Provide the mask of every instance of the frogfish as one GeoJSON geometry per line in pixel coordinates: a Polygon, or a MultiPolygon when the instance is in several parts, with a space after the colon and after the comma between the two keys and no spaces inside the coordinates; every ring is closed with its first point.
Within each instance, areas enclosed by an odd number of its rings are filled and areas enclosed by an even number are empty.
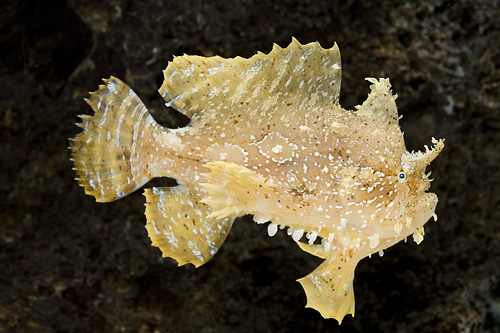
{"type": "Polygon", "coordinates": [[[140,188],[155,177],[171,177],[177,181],[177,186],[145,188],[146,229],[153,245],[160,249],[163,256],[175,259],[180,266],[189,263],[197,267],[209,261],[222,245],[236,218],[250,213],[257,224],[267,223],[267,233],[272,237],[282,228],[302,250],[325,260],[314,271],[299,280],[306,293],[307,306],[316,310],[325,318],[334,318],[340,323],[346,314],[354,315],[353,279],[355,267],[361,259],[384,250],[411,235],[417,244],[423,240],[425,223],[436,214],[437,195],[427,192],[431,180],[424,170],[444,148],[444,140],[431,139],[432,147],[418,152],[407,152],[389,79],[367,78],[371,90],[366,101],[351,111],[340,107],[341,61],[337,43],[330,49],[323,49],[317,41],[304,45],[294,39],[285,49],[275,44],[268,55],[260,52],[249,58],[226,58],[183,55],[174,58],[164,71],[164,81],[159,91],[168,106],[190,118],[190,124],[180,128],[166,128],[157,123],[134,91],[118,78],[111,77],[85,100],[95,112],[94,116],[82,115],[78,125],[84,130],[69,141],[77,182],[99,202],[112,202],[140,188]]]}

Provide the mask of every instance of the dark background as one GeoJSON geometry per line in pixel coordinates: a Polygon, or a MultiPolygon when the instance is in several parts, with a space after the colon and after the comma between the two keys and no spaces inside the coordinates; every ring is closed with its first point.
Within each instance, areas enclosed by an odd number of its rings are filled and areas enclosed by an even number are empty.
{"type": "Polygon", "coordinates": [[[66,1],[0,1],[0,332],[246,332],[500,332],[500,145],[500,1],[442,1],[266,1],[262,0],[66,1]],[[411,240],[388,249],[383,257],[375,256],[360,262],[355,277],[356,317],[347,316],[340,327],[334,319],[325,320],[315,310],[305,309],[306,299],[302,288],[295,280],[311,272],[321,261],[301,251],[283,231],[269,239],[266,229],[244,218],[237,222],[223,247],[212,261],[196,270],[190,265],[179,268],[172,259],[162,259],[159,250],[151,246],[145,229],[144,198],[140,191],[114,203],[98,204],[77,185],[69,158],[68,139],[79,132],[76,115],[93,112],[82,100],[102,82],[100,78],[114,75],[124,80],[138,93],[160,123],[166,126],[186,125],[186,119],[166,109],[157,91],[162,81],[162,71],[174,55],[190,54],[250,57],[258,51],[269,52],[274,42],[285,48],[293,36],[303,43],[318,41],[326,48],[338,42],[343,62],[341,105],[351,109],[365,100],[370,88],[364,77],[389,77],[395,91],[408,149],[422,149],[432,136],[446,139],[446,148],[430,167],[435,178],[431,190],[439,195],[438,222],[428,222],[424,242],[418,246],[411,240]]]}

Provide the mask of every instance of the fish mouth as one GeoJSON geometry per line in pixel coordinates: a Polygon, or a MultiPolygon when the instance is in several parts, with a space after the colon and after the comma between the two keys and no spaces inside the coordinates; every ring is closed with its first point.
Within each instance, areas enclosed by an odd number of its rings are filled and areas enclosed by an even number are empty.
{"type": "Polygon", "coordinates": [[[433,193],[424,193],[415,198],[415,203],[412,209],[413,214],[409,215],[412,217],[412,226],[416,228],[422,227],[431,217],[435,217],[435,210],[438,200],[437,195],[433,193]]]}

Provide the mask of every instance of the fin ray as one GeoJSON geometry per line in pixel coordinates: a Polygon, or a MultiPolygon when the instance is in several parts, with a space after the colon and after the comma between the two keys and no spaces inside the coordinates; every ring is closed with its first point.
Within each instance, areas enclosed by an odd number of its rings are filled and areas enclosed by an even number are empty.
{"type": "Polygon", "coordinates": [[[138,96],[125,83],[114,77],[103,80],[107,85],[101,85],[98,91],[90,93],[90,98],[85,100],[95,111],[94,116],[84,115],[79,116],[83,122],[76,124],[84,130],[70,141],[71,157],[74,163],[74,169],[77,174],[76,178],[87,194],[94,196],[98,202],[107,202],[116,200],[138,189],[154,176],[151,172],[151,162],[141,150],[146,142],[151,146],[155,135],[162,131],[161,126],[156,123],[138,96]]]}
{"type": "Polygon", "coordinates": [[[263,211],[268,211],[272,210],[274,201],[270,200],[261,200],[260,197],[272,198],[274,192],[267,182],[265,178],[250,170],[233,162],[215,161],[203,165],[210,169],[211,173],[202,174],[209,182],[200,184],[208,191],[208,196],[201,201],[211,206],[213,210],[209,217],[241,216],[245,214],[251,214],[256,215],[263,211]]]}

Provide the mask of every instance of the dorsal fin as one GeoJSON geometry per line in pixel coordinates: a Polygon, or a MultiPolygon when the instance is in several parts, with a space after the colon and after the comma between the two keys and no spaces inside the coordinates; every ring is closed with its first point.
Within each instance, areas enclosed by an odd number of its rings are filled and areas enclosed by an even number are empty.
{"type": "Polygon", "coordinates": [[[294,37],[289,46],[284,49],[275,44],[271,52],[266,54],[260,52],[248,59],[240,57],[228,59],[217,56],[209,58],[185,55],[174,59],[164,71],[164,81],[159,91],[169,105],[194,120],[205,116],[230,112],[251,115],[257,111],[261,115],[268,110],[274,110],[276,106],[293,104],[307,106],[338,104],[341,76],[340,54],[336,43],[331,49],[323,49],[317,41],[302,46],[294,37]]]}
{"type": "Polygon", "coordinates": [[[371,120],[379,122],[381,127],[384,128],[387,126],[396,126],[399,130],[397,107],[395,101],[398,95],[393,95],[391,91],[391,85],[388,79],[382,79],[378,80],[374,78],[366,78],[367,81],[371,83],[370,88],[371,90],[365,102],[360,106],[356,106],[357,111],[357,115],[369,118],[371,120]]]}

